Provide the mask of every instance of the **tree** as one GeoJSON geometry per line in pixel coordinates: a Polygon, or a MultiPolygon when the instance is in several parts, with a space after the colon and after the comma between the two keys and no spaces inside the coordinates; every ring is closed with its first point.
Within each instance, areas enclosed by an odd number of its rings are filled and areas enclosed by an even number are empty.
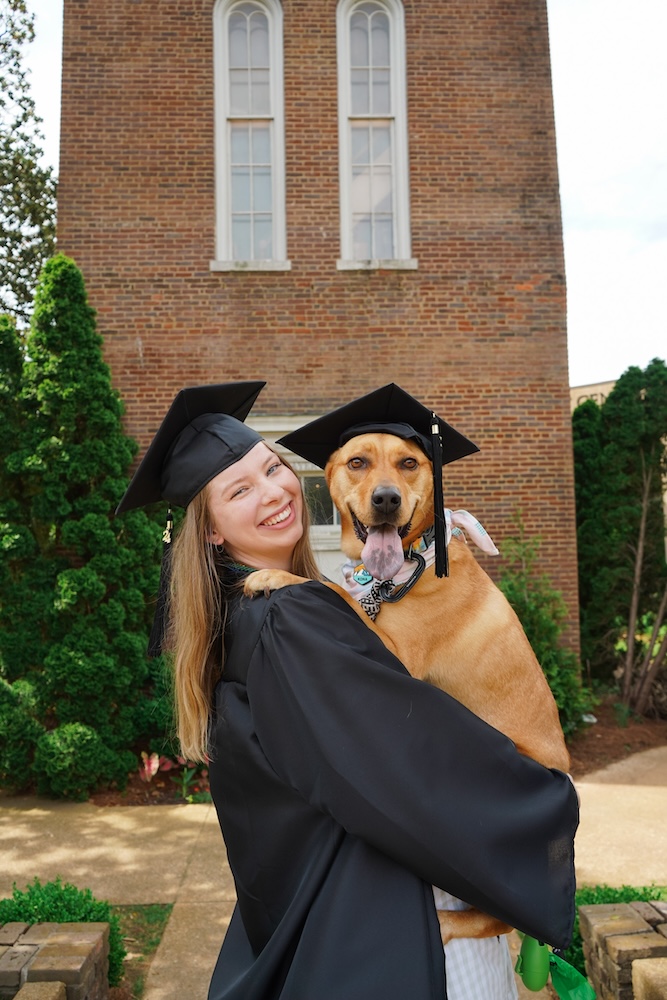
{"type": "Polygon", "coordinates": [[[616,503],[622,492],[617,469],[610,467],[604,456],[605,435],[601,407],[589,399],[573,412],[573,446],[574,458],[579,587],[581,656],[589,674],[598,679],[610,676],[617,665],[618,622],[622,620],[627,601],[627,582],[624,562],[609,558],[610,552],[622,547],[627,526],[621,519],[614,518],[610,500],[616,503]]]}
{"type": "MultiPolygon", "coordinates": [[[[137,741],[159,735],[165,719],[154,699],[154,678],[145,655],[151,610],[145,597],[156,592],[159,573],[160,526],[139,510],[116,519],[113,513],[127,485],[127,470],[137,447],[121,430],[122,402],[112,387],[80,272],[72,260],[60,254],[45,264],[39,284],[22,368],[18,412],[14,414],[16,437],[3,465],[8,499],[0,505],[0,550],[4,555],[0,581],[0,674],[12,690],[3,692],[7,711],[21,694],[23,709],[42,727],[32,746],[31,777],[41,792],[82,798],[100,782],[124,783],[137,758],[131,751],[137,741]]],[[[6,347],[5,378],[15,378],[15,350],[6,347]]],[[[3,778],[0,746],[0,783],[3,778]]]]}
{"type": "Polygon", "coordinates": [[[27,75],[22,65],[22,48],[34,39],[33,15],[28,13],[25,0],[0,0],[0,311],[14,316],[21,325],[26,325],[38,276],[43,264],[53,253],[55,242],[56,187],[51,168],[40,163],[42,134],[39,129],[40,122],[30,93],[27,75]]]}
{"type": "Polygon", "coordinates": [[[667,564],[665,560],[665,540],[666,530],[663,501],[667,469],[667,365],[655,358],[644,371],[636,367],[628,369],[608,398],[603,412],[608,442],[607,452],[610,462],[617,466],[625,480],[627,501],[623,508],[631,532],[626,557],[631,583],[626,619],[624,660],[621,675],[621,690],[624,703],[640,713],[648,708],[652,686],[665,660],[667,637],[659,641],[667,604],[667,564]],[[646,632],[647,624],[649,634],[641,641],[640,632],[646,632]]]}
{"type": "Polygon", "coordinates": [[[655,358],[645,370],[631,366],[620,379],[599,411],[591,402],[577,409],[573,417],[582,626],[582,647],[587,649],[601,675],[610,668],[620,683],[623,701],[633,710],[644,713],[650,705],[652,688],[665,662],[667,642],[664,638],[667,603],[667,564],[665,560],[665,520],[663,502],[667,468],[667,368],[664,361],[655,358]]]}

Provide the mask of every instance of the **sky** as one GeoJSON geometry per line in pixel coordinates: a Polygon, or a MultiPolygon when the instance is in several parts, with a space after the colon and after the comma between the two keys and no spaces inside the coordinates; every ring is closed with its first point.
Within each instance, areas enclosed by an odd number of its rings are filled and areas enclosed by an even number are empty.
{"type": "MultiPolygon", "coordinates": [[[[666,0],[547,0],[568,297],[568,346],[570,385],[579,386],[616,379],[632,364],[644,368],[655,356],[667,360],[667,21],[666,0]]],[[[62,16],[62,0],[28,0],[28,8],[35,13],[36,39],[26,52],[25,64],[31,71],[31,89],[43,126],[45,159],[57,169],[58,153],[62,16]]]]}

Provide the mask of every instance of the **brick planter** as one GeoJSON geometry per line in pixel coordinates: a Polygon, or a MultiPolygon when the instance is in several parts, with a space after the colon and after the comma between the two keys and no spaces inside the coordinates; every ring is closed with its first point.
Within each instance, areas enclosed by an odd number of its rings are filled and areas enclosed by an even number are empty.
{"type": "Polygon", "coordinates": [[[652,992],[652,985],[667,965],[667,903],[659,902],[650,903],[636,902],[627,904],[604,904],[579,907],[580,926],[588,976],[596,992],[598,1000],[650,1000],[666,994],[652,992]],[[635,983],[633,988],[633,972],[635,983]]]}
{"type": "Polygon", "coordinates": [[[64,983],[66,1000],[108,1000],[108,973],[109,927],[108,923],[44,923],[31,925],[15,922],[0,926],[0,1000],[14,1000],[25,984],[42,983],[64,983]]]}

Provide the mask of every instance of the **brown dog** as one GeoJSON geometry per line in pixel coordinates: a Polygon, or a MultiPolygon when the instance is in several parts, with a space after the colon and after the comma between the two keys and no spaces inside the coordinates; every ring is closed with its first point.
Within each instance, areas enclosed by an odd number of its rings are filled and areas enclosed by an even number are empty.
{"type": "MultiPolygon", "coordinates": [[[[483,719],[513,740],[518,750],[546,766],[568,771],[569,760],[554,698],[519,621],[503,594],[479,565],[464,541],[453,538],[449,546],[450,576],[437,579],[432,566],[426,569],[416,585],[397,603],[383,603],[374,625],[344,588],[329,583],[365,619],[414,676],[442,688],[483,719]]],[[[390,579],[403,565],[404,551],[434,523],[432,463],[415,443],[386,433],[366,433],[353,438],[331,455],[325,469],[327,484],[342,521],[342,550],[353,560],[363,561],[376,579],[390,579]]],[[[438,911],[444,943],[454,937],[485,937],[507,932],[510,927],[474,910],[438,911]]],[[[246,578],[246,594],[272,590],[302,579],[278,570],[262,570],[246,578]]]]}

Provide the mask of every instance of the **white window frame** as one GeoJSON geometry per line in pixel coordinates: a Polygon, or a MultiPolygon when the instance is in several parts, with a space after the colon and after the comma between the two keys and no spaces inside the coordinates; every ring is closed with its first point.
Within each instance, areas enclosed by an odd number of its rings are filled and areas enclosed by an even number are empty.
{"type": "Polygon", "coordinates": [[[340,205],[341,257],[337,263],[338,270],[375,269],[416,269],[419,263],[411,255],[406,77],[405,30],[404,10],[402,0],[372,0],[385,10],[390,24],[391,81],[391,108],[393,151],[393,165],[394,257],[390,259],[355,260],[353,250],[350,121],[352,117],[351,106],[350,20],[355,9],[367,0],[339,0],[337,12],[338,102],[340,205]]]}
{"type": "Polygon", "coordinates": [[[210,271],[276,271],[291,270],[291,262],[287,259],[286,242],[284,105],[283,70],[283,19],[281,3],[277,0],[249,0],[266,14],[269,26],[271,115],[268,119],[271,123],[272,157],[272,234],[273,260],[234,260],[232,254],[231,217],[231,179],[229,142],[230,100],[229,86],[228,27],[230,13],[247,0],[216,0],[213,10],[215,139],[216,251],[216,259],[210,262],[210,271]]]}

